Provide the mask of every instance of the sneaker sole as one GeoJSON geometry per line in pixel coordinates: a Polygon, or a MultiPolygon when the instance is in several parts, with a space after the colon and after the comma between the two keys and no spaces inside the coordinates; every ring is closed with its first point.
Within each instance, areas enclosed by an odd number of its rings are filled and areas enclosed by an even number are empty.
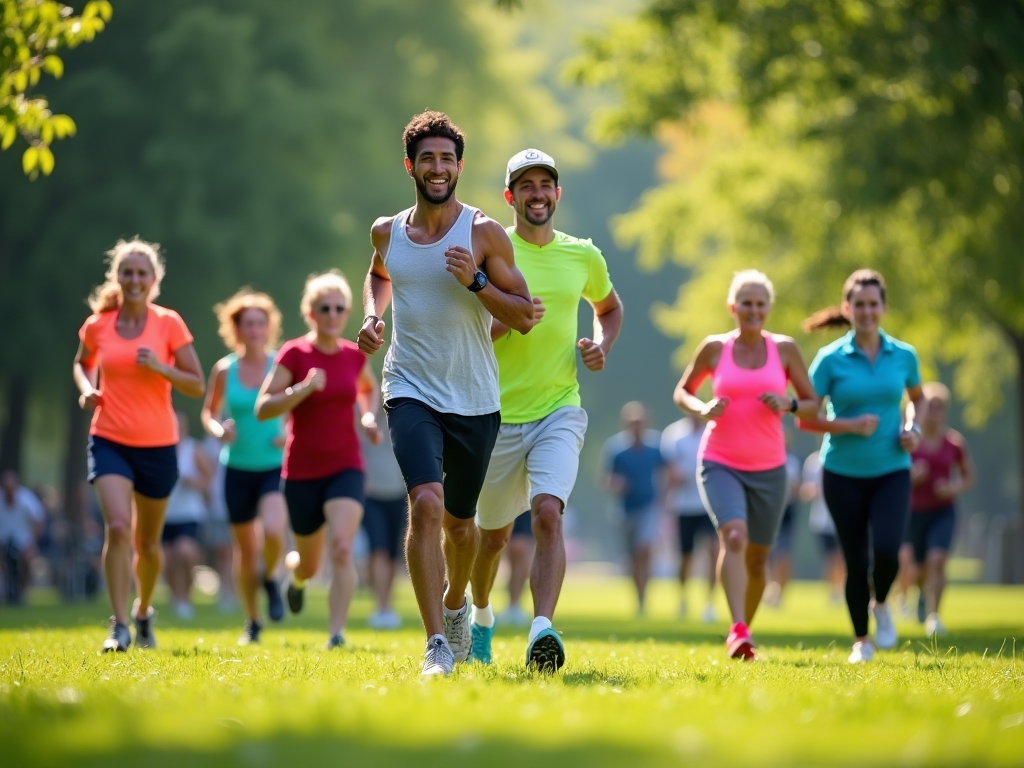
{"type": "Polygon", "coordinates": [[[746,661],[757,661],[754,643],[749,639],[745,639],[735,643],[728,649],[730,657],[734,659],[740,659],[746,661]]]}
{"type": "Polygon", "coordinates": [[[544,673],[555,673],[565,664],[565,650],[554,636],[548,635],[537,639],[530,650],[528,666],[544,673]]]}

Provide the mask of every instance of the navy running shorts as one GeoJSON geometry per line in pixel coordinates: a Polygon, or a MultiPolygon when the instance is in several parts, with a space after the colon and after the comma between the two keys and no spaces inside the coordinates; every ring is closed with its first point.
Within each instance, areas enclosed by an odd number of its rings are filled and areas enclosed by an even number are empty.
{"type": "Polygon", "coordinates": [[[264,495],[281,492],[280,467],[262,471],[253,471],[236,469],[229,466],[225,468],[224,483],[224,496],[230,522],[234,525],[250,523],[257,517],[259,503],[264,495]]]}
{"type": "Polygon", "coordinates": [[[471,416],[439,412],[422,402],[412,398],[394,398],[384,404],[396,459],[400,467],[408,490],[426,483],[443,484],[444,507],[453,517],[469,519],[476,515],[478,501],[500,426],[500,412],[471,416]]]}
{"type": "Polygon", "coordinates": [[[365,496],[364,472],[357,469],[348,469],[334,474],[319,478],[297,480],[287,479],[283,481],[283,491],[287,506],[291,527],[295,535],[308,536],[316,533],[325,522],[324,506],[327,501],[338,498],[349,498],[363,505],[365,496]]]}
{"type": "Polygon", "coordinates": [[[711,518],[704,512],[698,515],[678,515],[678,527],[680,552],[685,555],[691,554],[695,548],[697,537],[708,538],[717,538],[717,533],[711,518]]]}
{"type": "Polygon", "coordinates": [[[87,451],[88,481],[93,484],[96,478],[110,474],[122,476],[130,480],[136,493],[147,498],[164,499],[170,496],[179,476],[176,446],[144,447],[126,446],[93,434],[89,439],[87,451]]]}
{"type": "Polygon", "coordinates": [[[371,498],[366,499],[362,525],[366,532],[371,552],[384,552],[393,560],[398,560],[406,533],[408,518],[408,501],[406,496],[398,499],[386,500],[371,498]]]}
{"type": "Polygon", "coordinates": [[[514,519],[511,534],[512,537],[521,536],[533,538],[532,521],[531,510],[526,510],[514,519]]]}
{"type": "Polygon", "coordinates": [[[929,551],[936,550],[947,552],[951,549],[954,534],[956,518],[954,505],[950,504],[937,509],[921,512],[912,512],[908,518],[905,541],[912,545],[915,562],[919,565],[925,562],[929,551]]]}
{"type": "Polygon", "coordinates": [[[177,540],[181,538],[190,538],[198,543],[200,540],[200,524],[197,522],[183,522],[181,523],[165,523],[161,536],[161,542],[165,545],[173,544],[177,540]]]}

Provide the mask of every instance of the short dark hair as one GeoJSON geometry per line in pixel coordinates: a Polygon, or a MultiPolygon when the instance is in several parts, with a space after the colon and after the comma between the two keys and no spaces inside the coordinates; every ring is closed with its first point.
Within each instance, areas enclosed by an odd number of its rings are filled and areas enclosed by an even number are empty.
{"type": "Polygon", "coordinates": [[[426,138],[437,137],[450,139],[455,143],[457,160],[462,161],[465,144],[465,134],[442,112],[428,110],[414,116],[406,126],[403,135],[406,157],[411,161],[415,159],[416,148],[419,141],[426,138]]]}

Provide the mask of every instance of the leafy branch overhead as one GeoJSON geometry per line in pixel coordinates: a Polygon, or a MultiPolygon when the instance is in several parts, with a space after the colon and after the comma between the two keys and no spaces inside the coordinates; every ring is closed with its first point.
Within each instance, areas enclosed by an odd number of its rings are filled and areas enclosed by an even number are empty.
{"type": "Polygon", "coordinates": [[[0,0],[0,128],[0,150],[10,149],[19,136],[29,144],[22,154],[22,165],[24,172],[34,178],[40,174],[49,175],[56,164],[51,147],[52,142],[75,134],[76,125],[70,116],[52,113],[47,98],[30,93],[39,83],[44,73],[60,79],[64,71],[64,64],[58,52],[93,40],[112,17],[112,6],[108,0],[96,0],[86,3],[81,15],[75,16],[72,7],[50,0],[0,0]]]}

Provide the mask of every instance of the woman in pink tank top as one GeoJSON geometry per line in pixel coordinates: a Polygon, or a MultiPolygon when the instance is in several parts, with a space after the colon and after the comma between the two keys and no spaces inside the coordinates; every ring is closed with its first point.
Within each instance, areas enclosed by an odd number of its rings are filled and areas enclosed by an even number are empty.
{"type": "Polygon", "coordinates": [[[735,274],[726,303],[738,329],[730,333],[709,336],[700,343],[675,391],[674,400],[682,410],[708,420],[700,448],[697,482],[705,508],[717,528],[721,544],[718,568],[733,622],[726,644],[731,658],[756,659],[749,627],[765,589],[767,562],[783,514],[787,482],[785,443],[781,417],[787,412],[800,415],[816,413],[821,404],[811,384],[799,347],[791,338],[768,332],[763,328],[774,298],[772,283],[762,272],[750,270],[735,274]],[[696,395],[702,383],[710,375],[713,398],[706,402],[696,395]],[[786,393],[791,382],[798,397],[786,393]]]}

